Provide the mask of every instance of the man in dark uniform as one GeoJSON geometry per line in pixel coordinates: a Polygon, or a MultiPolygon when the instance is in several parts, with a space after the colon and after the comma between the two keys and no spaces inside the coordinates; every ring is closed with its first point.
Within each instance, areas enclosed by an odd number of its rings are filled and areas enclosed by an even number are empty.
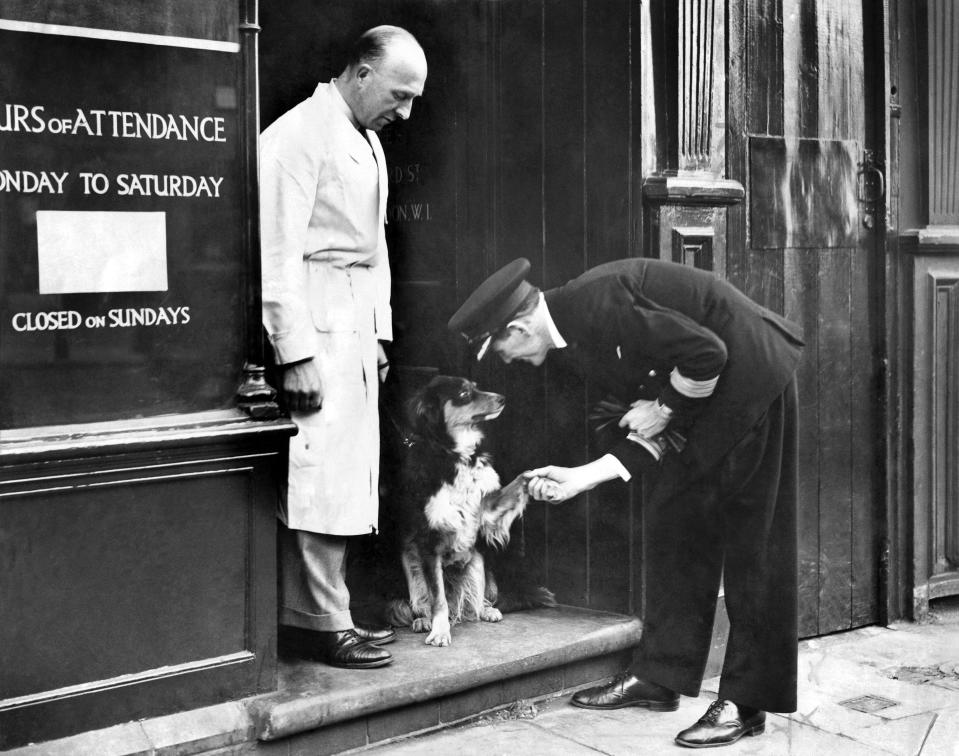
{"type": "Polygon", "coordinates": [[[528,284],[529,261],[520,258],[499,270],[475,291],[449,321],[449,328],[477,347],[478,360],[489,350],[507,363],[517,360],[539,365],[547,359],[564,362],[609,394],[604,410],[615,413],[613,440],[606,455],[578,467],[547,466],[526,473],[533,497],[561,502],[607,481],[647,474],[646,521],[648,594],[643,633],[632,665],[609,684],[577,692],[571,702],[583,708],[606,709],[637,706],[660,712],[677,709],[679,694],[698,696],[708,654],[716,602],[722,578],[731,626],[718,697],[700,720],[677,735],[677,743],[691,747],[722,746],[764,731],[765,711],[790,712],[796,709],[797,618],[796,445],[796,393],[794,373],[801,355],[802,339],[795,325],[759,305],[713,273],[659,260],[636,258],[601,265],[558,288],[542,292],[528,284]]]}

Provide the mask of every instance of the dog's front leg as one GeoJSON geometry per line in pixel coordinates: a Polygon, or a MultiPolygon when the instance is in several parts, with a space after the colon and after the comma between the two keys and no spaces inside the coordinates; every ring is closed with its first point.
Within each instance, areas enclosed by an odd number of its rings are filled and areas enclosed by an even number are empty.
{"type": "Polygon", "coordinates": [[[498,622],[502,620],[502,614],[486,598],[486,569],[483,555],[477,552],[470,561],[466,568],[466,578],[465,583],[468,594],[467,600],[474,615],[484,622],[498,622]]]}
{"type": "Polygon", "coordinates": [[[411,627],[414,632],[428,632],[431,628],[431,618],[432,602],[420,550],[414,541],[409,541],[405,546],[401,555],[401,560],[407,583],[409,594],[409,604],[412,614],[411,627]]]}
{"type": "Polygon", "coordinates": [[[449,618],[449,609],[446,596],[444,583],[442,559],[439,554],[433,554],[427,560],[425,575],[432,599],[432,628],[425,641],[426,644],[437,646],[449,646],[451,642],[451,628],[449,618]]]}

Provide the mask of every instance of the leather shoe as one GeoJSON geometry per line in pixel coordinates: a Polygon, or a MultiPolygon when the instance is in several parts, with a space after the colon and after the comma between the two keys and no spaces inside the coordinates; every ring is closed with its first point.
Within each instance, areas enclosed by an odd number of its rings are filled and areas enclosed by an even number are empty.
{"type": "Polygon", "coordinates": [[[316,631],[292,626],[279,626],[278,645],[281,654],[312,660],[325,662],[331,666],[352,669],[366,669],[384,666],[392,661],[392,655],[387,651],[362,640],[354,629],[335,632],[316,631]]]}
{"type": "Polygon", "coordinates": [[[754,736],[762,734],[765,728],[765,712],[760,710],[738,705],[731,701],[720,699],[711,703],[706,712],[694,725],[682,731],[676,736],[675,741],[682,746],[697,748],[722,746],[734,743],[746,735],[754,736]]]}
{"type": "Polygon", "coordinates": [[[578,707],[592,709],[616,709],[632,706],[647,708],[653,711],[675,711],[679,704],[679,695],[666,687],[642,680],[629,673],[624,673],[614,678],[609,684],[582,690],[573,695],[571,703],[578,707]]]}
{"type": "Polygon", "coordinates": [[[357,623],[354,627],[354,630],[360,639],[372,645],[379,646],[385,645],[391,643],[396,640],[396,632],[390,627],[376,628],[362,625],[357,623]]]}

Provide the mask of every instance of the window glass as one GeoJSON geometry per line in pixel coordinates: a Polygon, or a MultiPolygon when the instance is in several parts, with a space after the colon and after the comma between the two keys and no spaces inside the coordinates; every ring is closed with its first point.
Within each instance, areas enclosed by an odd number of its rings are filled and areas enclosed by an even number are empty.
{"type": "Polygon", "coordinates": [[[92,28],[118,31],[232,42],[238,42],[238,3],[234,0],[141,0],[3,0],[0,16],[18,21],[92,28]]]}
{"type": "MultiPolygon", "coordinates": [[[[184,2],[151,4],[122,34],[87,33],[80,23],[99,6],[104,25],[122,16],[120,2],[22,3],[38,11],[31,20],[8,11],[21,3],[5,3],[0,25],[0,273],[0,429],[109,420],[231,407],[243,360],[245,321],[241,152],[236,90],[239,60],[235,44],[221,38],[205,46],[197,35],[226,37],[225,28],[218,33],[184,2]],[[169,43],[137,36],[157,33],[183,35],[169,43]],[[69,25],[65,33],[30,25],[43,22],[69,25]],[[78,13],[71,19],[64,9],[76,6],[78,13]]],[[[204,9],[236,9],[232,4],[202,3],[204,9]]]]}

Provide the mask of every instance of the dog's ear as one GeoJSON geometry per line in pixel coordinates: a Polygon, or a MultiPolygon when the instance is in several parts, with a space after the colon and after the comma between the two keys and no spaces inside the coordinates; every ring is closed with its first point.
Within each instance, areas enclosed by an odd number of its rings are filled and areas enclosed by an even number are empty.
{"type": "Polygon", "coordinates": [[[433,440],[439,440],[441,433],[445,433],[445,423],[442,413],[442,407],[435,393],[427,388],[419,392],[409,400],[407,407],[410,424],[415,434],[421,437],[433,440]]]}

